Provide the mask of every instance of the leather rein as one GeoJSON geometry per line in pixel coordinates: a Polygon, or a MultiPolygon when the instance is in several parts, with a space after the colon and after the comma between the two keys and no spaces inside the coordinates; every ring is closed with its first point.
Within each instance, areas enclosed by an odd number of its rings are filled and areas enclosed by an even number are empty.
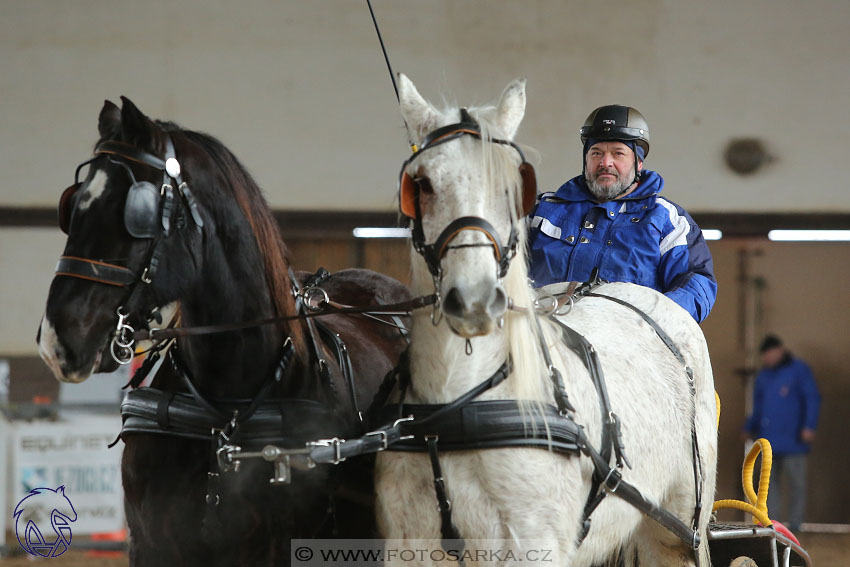
{"type": "MultiPolygon", "coordinates": [[[[323,300],[309,311],[295,315],[274,317],[252,321],[213,325],[186,327],[177,327],[162,329],[141,329],[134,332],[132,336],[134,340],[164,340],[179,337],[218,333],[238,330],[295,320],[305,320],[318,317],[341,314],[381,315],[407,315],[413,310],[423,308],[435,303],[437,299],[435,293],[402,302],[382,305],[350,306],[341,304],[328,300],[323,300]]],[[[377,319],[386,324],[390,324],[385,321],[377,319]]]]}

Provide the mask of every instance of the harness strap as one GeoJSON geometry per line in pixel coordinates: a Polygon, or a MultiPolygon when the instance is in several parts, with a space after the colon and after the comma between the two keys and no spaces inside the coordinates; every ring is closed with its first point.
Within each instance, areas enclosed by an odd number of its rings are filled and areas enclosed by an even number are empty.
{"type": "Polygon", "coordinates": [[[56,275],[70,276],[115,286],[125,287],[137,282],[136,274],[127,268],[109,263],[70,256],[61,256],[55,269],[56,275]]]}
{"type": "Polygon", "coordinates": [[[570,412],[576,412],[574,406],[570,403],[562,377],[560,373],[553,363],[538,317],[534,316],[533,318],[538,335],[541,350],[548,369],[553,388],[553,394],[560,413],[565,416],[570,412]]]}
{"type": "Polygon", "coordinates": [[[220,500],[220,474],[218,470],[215,456],[219,444],[217,436],[211,440],[210,461],[207,473],[207,488],[205,496],[205,503],[204,514],[201,524],[201,535],[204,540],[209,546],[221,540],[222,530],[222,524],[217,511],[220,500]]]}
{"type": "MultiPolygon", "coordinates": [[[[399,381],[399,377],[403,368],[409,368],[409,348],[403,351],[400,356],[397,365],[385,375],[365,414],[368,426],[372,428],[402,417],[400,413],[391,417],[391,418],[385,422],[379,413],[386,405],[392,392],[399,381]]],[[[399,412],[402,407],[400,403],[398,407],[399,412]]]]}
{"type": "MultiPolygon", "coordinates": [[[[590,491],[584,506],[581,530],[578,539],[580,544],[589,532],[591,525],[591,516],[607,493],[602,485],[607,482],[612,473],[609,465],[612,448],[615,454],[618,469],[615,473],[617,477],[624,463],[631,468],[626,456],[621,433],[620,423],[612,409],[600,363],[596,351],[586,338],[556,318],[550,318],[561,327],[563,339],[568,347],[579,356],[588,372],[597,391],[603,420],[602,436],[598,460],[608,469],[606,473],[594,462],[595,473],[592,478],[590,491]]],[[[591,450],[590,444],[586,443],[586,453],[591,450]]]]}
{"type": "Polygon", "coordinates": [[[439,436],[441,451],[452,451],[514,447],[536,447],[564,454],[578,454],[578,426],[573,419],[560,413],[556,407],[548,404],[544,405],[541,412],[534,410],[524,415],[520,410],[520,403],[515,400],[472,401],[462,408],[424,427],[418,424],[440,409],[441,404],[407,404],[386,407],[379,417],[386,422],[392,420],[397,413],[414,418],[399,424],[408,436],[387,448],[392,451],[424,451],[424,439],[429,436],[439,436]]]}
{"type": "MultiPolygon", "coordinates": [[[[395,327],[408,346],[410,345],[409,329],[407,327],[401,317],[398,313],[389,313],[388,315],[392,321],[392,323],[395,327]]],[[[389,324],[388,322],[370,314],[366,315],[384,324],[389,324]]],[[[375,299],[379,305],[388,305],[378,297],[377,297],[375,299]]]]}
{"type": "MultiPolygon", "coordinates": [[[[336,400],[336,391],[330,367],[323,354],[321,346],[322,340],[321,332],[329,340],[328,344],[337,348],[337,354],[342,355],[329,330],[322,326],[318,326],[314,320],[310,318],[304,319],[308,332],[310,346],[316,361],[321,382],[327,386],[336,400]]],[[[308,311],[306,303],[301,293],[301,289],[291,267],[289,267],[289,275],[295,298],[297,315],[306,315],[308,311]]],[[[309,277],[303,288],[315,286],[331,276],[325,268],[319,268],[316,273],[309,277]]],[[[338,358],[340,368],[344,367],[342,358],[338,358]]]]}
{"type": "Polygon", "coordinates": [[[556,318],[552,317],[553,321],[561,327],[563,337],[568,347],[572,349],[581,359],[588,371],[598,394],[604,427],[600,452],[606,463],[610,458],[612,447],[617,460],[617,467],[621,469],[624,464],[630,468],[632,468],[626,456],[622,438],[620,422],[612,408],[600,362],[596,350],[586,338],[576,331],[556,318]]]}
{"type": "MultiPolygon", "coordinates": [[[[266,399],[274,386],[278,383],[294,356],[294,347],[291,340],[287,340],[283,347],[283,351],[277,368],[273,376],[264,382],[255,396],[248,402],[236,408],[230,408],[233,413],[229,415],[207,399],[197,388],[193,382],[190,371],[180,357],[176,344],[168,351],[167,356],[176,372],[180,375],[192,398],[212,420],[215,425],[204,429],[217,428],[223,430],[227,428],[226,424],[231,424],[226,434],[228,438],[234,437],[241,425],[252,417],[260,406],[266,399]]],[[[157,402],[157,416],[156,420],[162,430],[168,431],[170,420],[168,416],[168,411],[173,399],[176,394],[172,392],[164,392],[157,402]]],[[[125,398],[125,403],[134,392],[130,391],[125,398]]],[[[124,407],[122,403],[122,418],[124,414],[124,407]]],[[[126,430],[122,426],[122,435],[126,430]]]]}
{"type": "MultiPolygon", "coordinates": [[[[590,282],[584,284],[574,293],[575,297],[595,297],[609,300],[629,308],[647,322],[683,367],[686,374],[691,395],[693,413],[691,427],[695,489],[696,500],[691,529],[666,510],[646,500],[636,488],[623,480],[618,470],[611,469],[606,458],[599,454],[587,443],[582,451],[593,459],[595,469],[591,492],[586,503],[580,541],[586,536],[590,526],[590,515],[608,492],[614,493],[621,487],[618,494],[625,500],[659,523],[694,549],[698,550],[700,539],[698,528],[702,505],[702,480],[701,467],[696,430],[695,389],[693,372],[673,340],[650,316],[635,306],[618,298],[590,291],[596,284],[601,283],[594,272],[590,282]],[[612,478],[617,481],[612,489],[610,483],[612,478]]],[[[614,448],[622,447],[622,439],[618,422],[616,428],[614,448]]],[[[591,358],[598,360],[594,351],[591,358]]],[[[697,553],[695,558],[699,564],[699,558],[697,553]]],[[[568,328],[554,318],[564,328],[568,328]]],[[[601,449],[605,451],[605,443],[601,449]]]]}
{"type": "Polygon", "coordinates": [[[637,307],[618,298],[602,294],[587,292],[586,296],[606,299],[627,307],[639,315],[643,320],[647,322],[681,365],[686,375],[691,395],[693,416],[691,426],[693,461],[696,500],[694,509],[693,526],[695,530],[699,524],[702,507],[702,469],[695,423],[696,417],[695,394],[696,394],[693,371],[688,364],[685,358],[673,340],[654,319],[637,307]]]}
{"type": "Polygon", "coordinates": [[[129,387],[133,389],[138,388],[159,360],[161,356],[159,350],[155,350],[147,356],[128,382],[122,389],[129,387]]]}
{"type": "Polygon", "coordinates": [[[167,430],[170,424],[169,421],[168,409],[174,397],[175,393],[165,391],[162,395],[157,404],[156,411],[156,422],[162,430],[167,430]]]}
{"type": "Polygon", "coordinates": [[[314,464],[331,463],[336,464],[348,458],[370,453],[375,453],[386,449],[414,431],[438,422],[447,415],[462,408],[486,391],[501,383],[510,373],[512,369],[509,358],[489,377],[452,402],[442,405],[427,417],[414,423],[414,418],[408,416],[396,420],[393,424],[385,426],[354,439],[344,439],[334,438],[313,443],[307,456],[314,464]]]}
{"type": "Polygon", "coordinates": [[[681,364],[685,367],[690,379],[690,383],[693,390],[693,379],[692,372],[682,354],[671,337],[645,312],[633,305],[621,299],[615,297],[593,292],[588,292],[583,295],[589,297],[593,297],[606,299],[626,307],[639,315],[643,320],[649,324],[662,341],[681,364]]]}
{"type": "MultiPolygon", "coordinates": [[[[336,357],[341,371],[343,380],[347,388],[352,403],[352,407],[358,419],[359,423],[363,424],[363,415],[360,410],[357,395],[357,391],[354,376],[354,371],[347,347],[339,334],[335,333],[325,326],[319,323],[317,325],[320,336],[323,338],[325,343],[334,348],[336,357]]],[[[328,378],[330,378],[330,373],[328,370],[328,378]]]]}
{"type": "MultiPolygon", "coordinates": [[[[218,432],[223,430],[229,422],[230,418],[223,420],[213,415],[189,394],[172,393],[149,387],[143,387],[126,393],[121,405],[122,427],[122,436],[137,434],[156,434],[192,440],[208,441],[218,437],[218,432]],[[164,428],[161,423],[168,423],[164,428]]],[[[337,414],[327,406],[315,400],[282,398],[267,400],[259,406],[250,419],[241,423],[239,431],[239,441],[242,446],[261,448],[268,444],[279,444],[287,446],[303,446],[305,442],[319,436],[326,436],[342,430],[344,425],[337,414]],[[303,431],[306,423],[315,429],[308,432],[303,431]],[[297,436],[286,435],[287,431],[299,431],[297,436]]],[[[239,411],[243,416],[250,400],[232,400],[221,403],[222,409],[232,412],[239,411]]]]}
{"type": "MultiPolygon", "coordinates": [[[[434,478],[434,486],[441,519],[441,546],[444,551],[454,553],[460,557],[465,547],[465,543],[452,519],[452,509],[442,472],[437,445],[439,436],[426,436],[426,441],[434,478]],[[451,541],[459,542],[458,548],[452,549],[451,541]]],[[[459,557],[458,562],[460,566],[464,565],[463,559],[459,557]]]]}
{"type": "MultiPolygon", "coordinates": [[[[174,338],[161,342],[149,349],[145,358],[140,366],[136,370],[131,378],[122,388],[122,390],[128,388],[135,389],[139,387],[154,368],[161,357],[161,354],[164,350],[167,354],[167,350],[174,342],[174,338]]],[[[169,324],[173,326],[174,320],[169,324]]]]}
{"type": "Polygon", "coordinates": [[[509,357],[492,375],[458,398],[453,401],[443,405],[436,411],[427,418],[418,422],[416,427],[423,427],[438,421],[444,416],[465,406],[486,391],[495,387],[507,378],[512,371],[512,362],[509,357]]]}
{"type": "Polygon", "coordinates": [[[165,171],[165,161],[159,157],[139,149],[134,145],[112,140],[107,140],[99,143],[95,149],[94,154],[106,154],[113,155],[155,168],[162,171],[165,171]]]}
{"type": "Polygon", "coordinates": [[[580,437],[579,441],[582,452],[591,458],[597,475],[601,475],[603,480],[600,484],[600,489],[606,494],[614,494],[657,522],[695,550],[699,547],[701,540],[698,531],[690,527],[667,510],[646,499],[638,489],[623,479],[618,469],[612,469],[599,453],[592,448],[586,438],[584,432],[580,428],[580,437]]]}

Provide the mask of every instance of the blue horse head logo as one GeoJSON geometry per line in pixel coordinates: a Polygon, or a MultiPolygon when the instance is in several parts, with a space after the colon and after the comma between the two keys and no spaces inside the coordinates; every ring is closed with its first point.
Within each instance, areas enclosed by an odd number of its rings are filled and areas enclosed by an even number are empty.
{"type": "Polygon", "coordinates": [[[63,554],[70,546],[72,536],[70,524],[77,520],[77,514],[71,502],[65,494],[63,485],[54,490],[49,488],[35,488],[17,504],[14,512],[16,536],[22,548],[31,555],[43,557],[55,557],[63,554]],[[56,537],[50,542],[45,538],[39,526],[45,527],[48,519],[56,537]]]}

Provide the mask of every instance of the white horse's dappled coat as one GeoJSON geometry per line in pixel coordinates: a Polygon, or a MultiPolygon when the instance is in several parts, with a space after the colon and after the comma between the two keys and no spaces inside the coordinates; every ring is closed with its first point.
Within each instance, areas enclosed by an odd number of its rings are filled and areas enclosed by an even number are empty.
{"type": "MultiPolygon", "coordinates": [[[[442,322],[433,326],[429,312],[417,312],[412,328],[411,381],[405,403],[439,403],[452,401],[492,374],[511,353],[515,368],[507,380],[478,399],[520,399],[525,412],[534,412],[540,403],[554,404],[534,322],[522,311],[505,311],[502,292],[520,308],[533,313],[533,291],[527,283],[524,224],[515,205],[521,198],[518,153],[510,147],[464,136],[421,153],[407,168],[408,175],[428,178],[431,190],[420,194],[425,241],[431,243],[450,222],[464,216],[482,217],[498,229],[500,239],[506,243],[512,223],[520,232],[520,247],[504,280],[500,280],[492,246],[450,248],[441,260],[442,278],[437,282],[443,301],[442,322]],[[464,352],[469,337],[473,353],[464,352]],[[504,315],[504,328],[496,323],[504,315]]],[[[637,555],[642,565],[692,565],[693,553],[671,534],[616,496],[608,496],[593,514],[590,532],[580,547],[576,547],[583,510],[591,485],[592,463],[587,457],[561,455],[538,449],[514,448],[441,453],[440,459],[451,502],[454,524],[466,540],[498,540],[519,550],[542,540],[558,542],[553,565],[581,566],[606,561],[622,549],[630,562],[637,555]]],[[[684,370],[648,324],[630,309],[607,300],[589,297],[578,302],[562,320],[587,338],[598,351],[613,409],[622,421],[624,445],[633,468],[623,470],[623,477],[648,497],[690,525],[695,505],[691,434],[693,403],[684,370]]],[[[701,460],[703,491],[700,529],[703,543],[715,487],[716,447],[715,404],[708,351],[700,328],[684,310],[656,291],[630,284],[611,283],[594,291],[623,299],[648,313],[674,340],[694,372],[696,388],[696,424],[701,460]]],[[[378,457],[376,477],[379,525],[385,538],[406,540],[441,539],[430,463],[426,453],[383,452],[378,457]]],[[[596,448],[600,446],[602,424],[598,396],[583,363],[561,342],[559,329],[543,319],[543,333],[576,411],[574,416],[596,448]]],[[[512,139],[525,113],[525,81],[515,81],[505,89],[498,106],[468,110],[481,126],[484,137],[512,139]]],[[[438,111],[420,96],[411,81],[401,74],[399,84],[402,113],[409,127],[422,139],[430,130],[460,121],[459,108],[438,111]]],[[[432,294],[435,283],[420,255],[412,253],[412,285],[414,294],[432,294]]],[[[486,241],[482,232],[463,230],[452,244],[478,244],[486,241]]],[[[702,566],[709,565],[705,542],[701,548],[702,566]]]]}

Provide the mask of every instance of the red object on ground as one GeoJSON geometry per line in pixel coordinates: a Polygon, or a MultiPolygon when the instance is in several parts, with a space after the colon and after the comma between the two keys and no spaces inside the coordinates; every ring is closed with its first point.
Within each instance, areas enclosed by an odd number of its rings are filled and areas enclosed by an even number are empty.
{"type": "MultiPolygon", "coordinates": [[[[127,533],[126,529],[122,529],[114,532],[95,533],[89,537],[93,541],[126,541],[127,537],[127,533]]],[[[91,557],[116,558],[120,558],[126,553],[123,551],[89,550],[91,551],[86,552],[86,556],[91,557]]]]}

